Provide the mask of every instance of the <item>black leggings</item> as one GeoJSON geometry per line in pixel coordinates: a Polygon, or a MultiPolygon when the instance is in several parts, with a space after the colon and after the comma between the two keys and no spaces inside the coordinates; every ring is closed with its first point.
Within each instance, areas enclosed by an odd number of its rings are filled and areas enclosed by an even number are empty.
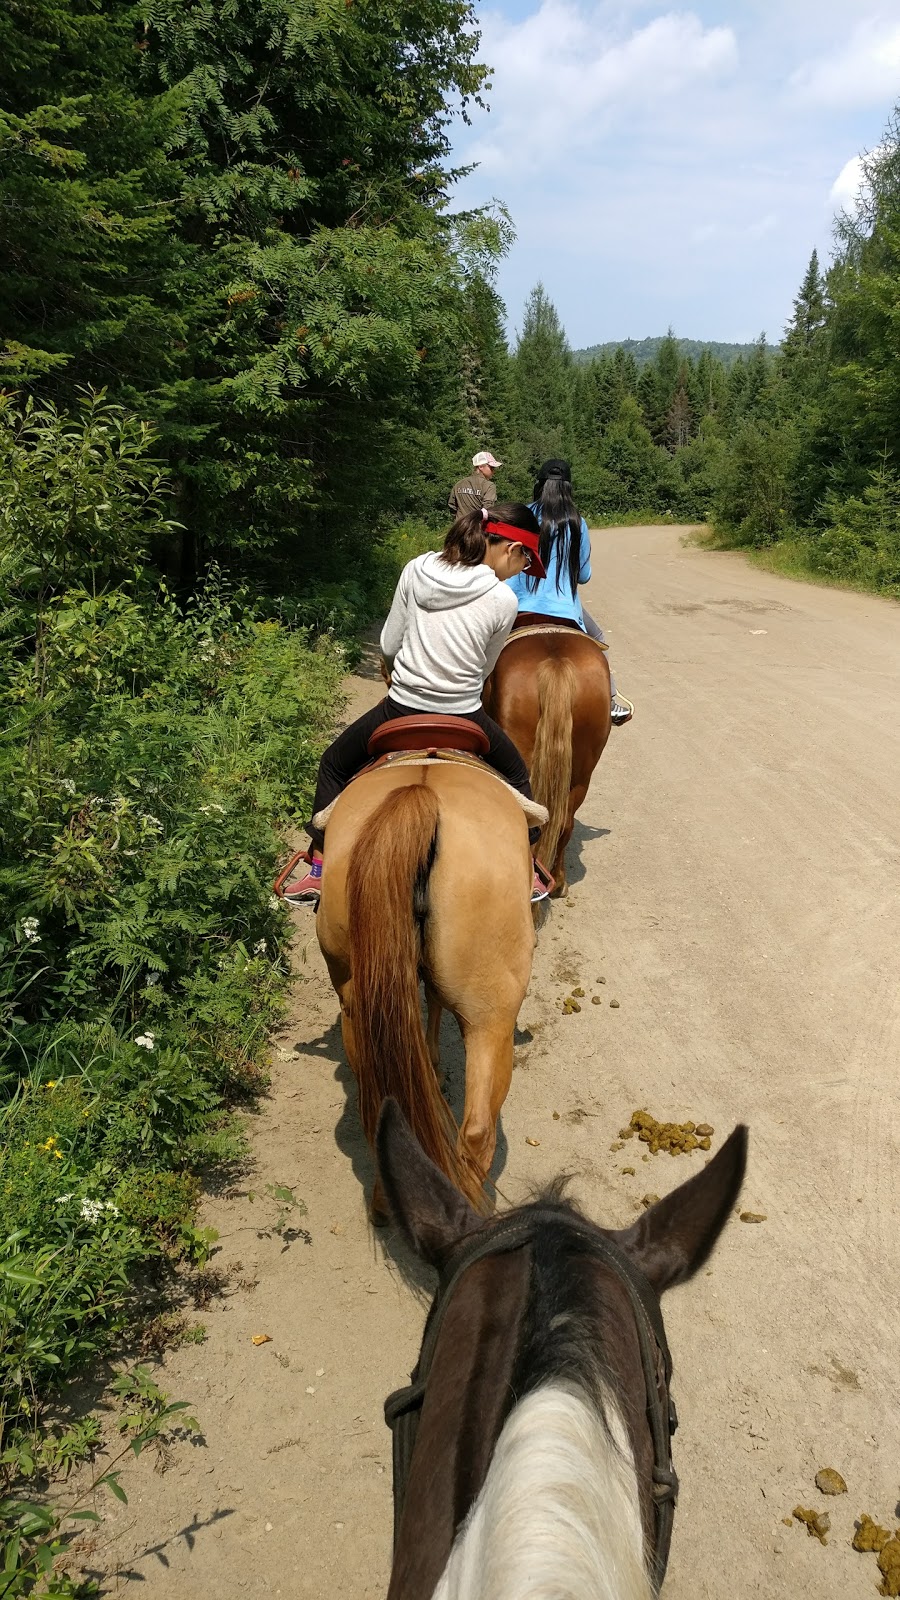
{"type": "MultiPolygon", "coordinates": [[[[368,761],[368,742],[374,730],[385,721],[406,716],[420,716],[426,713],[398,704],[389,696],[346,728],[326,750],[321,759],[313,805],[313,817],[330,805],[368,761]]],[[[511,786],[528,798],[532,798],[527,768],[517,748],[505,732],[482,709],[460,714],[483,729],[491,743],[486,759],[511,786]]],[[[324,847],[324,832],[310,822],[308,832],[314,848],[322,851],[324,847]]],[[[538,836],[540,829],[532,829],[530,835],[538,836]]]]}

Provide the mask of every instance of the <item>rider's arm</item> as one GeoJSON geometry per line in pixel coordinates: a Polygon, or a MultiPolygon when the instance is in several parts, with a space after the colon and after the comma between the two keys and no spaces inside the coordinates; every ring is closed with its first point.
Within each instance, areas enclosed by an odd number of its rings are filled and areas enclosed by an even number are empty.
{"type": "Polygon", "coordinates": [[[581,564],[578,581],[580,585],[587,582],[591,579],[591,550],[589,533],[586,520],[582,517],[581,526],[581,533],[580,554],[581,564]]]}
{"type": "Polygon", "coordinates": [[[391,607],[380,637],[380,646],[381,654],[389,672],[402,643],[406,629],[408,612],[408,566],[402,572],[396,589],[391,607]]]}
{"type": "Polygon", "coordinates": [[[503,594],[501,605],[501,618],[486,647],[484,678],[486,682],[493,669],[510,632],[518,611],[518,600],[507,584],[501,584],[499,592],[503,594]]]}

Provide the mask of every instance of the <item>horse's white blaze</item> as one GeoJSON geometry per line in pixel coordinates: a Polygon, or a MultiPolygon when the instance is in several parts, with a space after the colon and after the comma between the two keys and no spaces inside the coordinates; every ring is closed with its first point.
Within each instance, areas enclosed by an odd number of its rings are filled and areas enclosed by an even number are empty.
{"type": "Polygon", "coordinates": [[[455,1543],[432,1600],[651,1600],[652,1592],[643,1560],[643,1535],[636,1475],[625,1425],[611,1397],[607,1406],[608,1430],[583,1392],[561,1384],[549,1384],[528,1395],[510,1414],[499,1438],[484,1486],[455,1543]]]}

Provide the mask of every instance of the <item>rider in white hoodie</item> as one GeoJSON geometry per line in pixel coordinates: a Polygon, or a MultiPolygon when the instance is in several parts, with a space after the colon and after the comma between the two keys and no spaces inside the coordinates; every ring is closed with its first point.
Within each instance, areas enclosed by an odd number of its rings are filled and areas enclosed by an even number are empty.
{"type": "MultiPolygon", "coordinates": [[[[390,693],[380,704],[354,722],[326,749],[320,764],[312,815],[326,808],[368,761],[368,742],[376,727],[388,719],[426,712],[462,716],[482,727],[491,742],[486,758],[511,785],[530,798],[531,793],[526,765],[512,741],[481,707],[482,690],[515,620],[519,602],[505,580],[527,570],[545,576],[538,549],[540,528],[531,510],[522,504],[505,504],[463,513],[448,531],[442,552],[418,556],[403,569],[381,637],[381,650],[390,679],[390,693]]],[[[324,834],[311,823],[308,829],[313,848],[307,876],[289,887],[285,897],[292,901],[317,901],[321,892],[324,834]]],[[[548,891],[536,872],[534,898],[542,898],[548,891]]]]}

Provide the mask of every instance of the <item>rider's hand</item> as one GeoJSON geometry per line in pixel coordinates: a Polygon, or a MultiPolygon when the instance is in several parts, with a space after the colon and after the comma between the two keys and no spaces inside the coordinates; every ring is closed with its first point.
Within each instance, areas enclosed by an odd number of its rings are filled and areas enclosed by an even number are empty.
{"type": "Polygon", "coordinates": [[[383,656],[379,661],[380,672],[383,680],[389,689],[392,683],[391,675],[383,656]]]}

